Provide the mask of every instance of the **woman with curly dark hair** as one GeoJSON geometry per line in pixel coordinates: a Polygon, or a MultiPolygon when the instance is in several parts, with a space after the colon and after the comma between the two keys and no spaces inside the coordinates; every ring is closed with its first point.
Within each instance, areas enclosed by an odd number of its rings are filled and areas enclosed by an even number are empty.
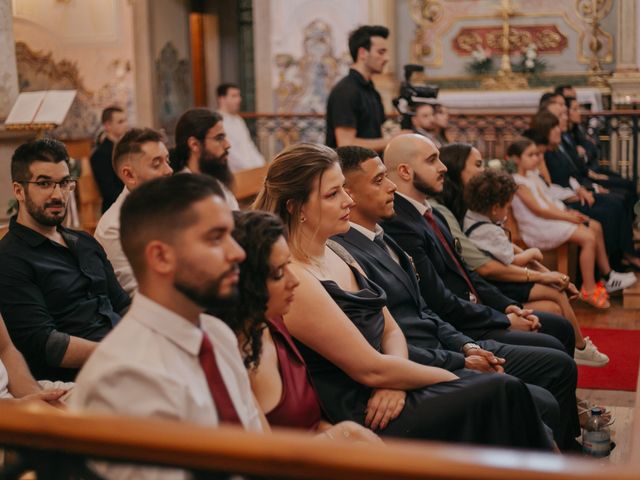
{"type": "Polygon", "coordinates": [[[369,442],[380,442],[379,438],[369,430],[353,422],[343,422],[333,425],[323,421],[320,403],[308,376],[305,363],[283,323],[282,316],[287,313],[299,281],[290,268],[291,254],[287,244],[285,228],[279,218],[271,214],[258,211],[234,212],[235,226],[233,236],[246,252],[247,258],[240,266],[239,299],[233,312],[228,312],[223,316],[233,316],[240,347],[256,399],[271,426],[294,427],[319,432],[331,439],[350,439],[369,442]]]}

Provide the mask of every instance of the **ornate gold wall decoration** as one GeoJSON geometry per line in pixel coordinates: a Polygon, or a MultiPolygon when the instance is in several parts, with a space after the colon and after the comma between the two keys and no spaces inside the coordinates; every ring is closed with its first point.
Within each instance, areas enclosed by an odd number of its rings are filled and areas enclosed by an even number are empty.
{"type": "Polygon", "coordinates": [[[431,66],[441,66],[443,58],[441,42],[438,40],[434,42],[433,35],[433,27],[441,21],[445,13],[442,0],[411,0],[410,12],[412,17],[417,26],[415,30],[415,36],[411,45],[412,61],[431,66]],[[434,59],[428,59],[431,55],[435,55],[434,59]]]}
{"type": "Polygon", "coordinates": [[[604,18],[608,16],[612,9],[612,0],[575,0],[575,11],[579,18],[586,24],[586,28],[580,32],[578,50],[578,60],[580,63],[589,64],[592,71],[597,71],[599,67],[600,62],[609,63],[613,62],[613,38],[611,34],[601,29],[600,23],[604,18]],[[588,45],[585,49],[585,44],[588,37],[588,45]],[[599,52],[603,49],[603,53],[599,52]]]}
{"type": "MultiPolygon", "coordinates": [[[[560,53],[568,47],[568,38],[561,33],[556,25],[518,25],[509,29],[509,48],[512,53],[521,51],[533,43],[539,53],[560,53]]],[[[463,27],[453,40],[453,49],[460,55],[468,55],[479,47],[490,50],[494,53],[499,54],[503,53],[503,32],[500,26],[481,26],[477,27],[463,27]]]]}
{"type": "Polygon", "coordinates": [[[434,24],[440,21],[444,13],[444,8],[441,1],[435,0],[412,0],[411,11],[412,16],[418,25],[427,25],[434,24]]]}

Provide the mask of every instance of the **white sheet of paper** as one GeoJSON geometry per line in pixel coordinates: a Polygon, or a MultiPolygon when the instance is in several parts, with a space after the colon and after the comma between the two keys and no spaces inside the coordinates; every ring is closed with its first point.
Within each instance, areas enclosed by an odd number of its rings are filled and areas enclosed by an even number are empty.
{"type": "Polygon", "coordinates": [[[43,101],[47,91],[39,91],[37,92],[27,92],[21,93],[18,97],[5,121],[5,124],[32,124],[39,107],[43,101]]]}
{"type": "Polygon", "coordinates": [[[34,123],[52,123],[58,125],[62,124],[71,106],[76,94],[76,90],[52,90],[47,92],[33,122],[34,123]]]}

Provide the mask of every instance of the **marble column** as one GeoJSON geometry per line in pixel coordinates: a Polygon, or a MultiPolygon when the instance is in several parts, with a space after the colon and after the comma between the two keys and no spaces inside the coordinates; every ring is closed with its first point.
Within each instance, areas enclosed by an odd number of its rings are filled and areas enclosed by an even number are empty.
{"type": "Polygon", "coordinates": [[[13,29],[12,4],[12,0],[0,0],[0,51],[4,52],[3,59],[0,63],[0,120],[5,119],[11,109],[18,94],[18,80],[13,29]]]}
{"type": "Polygon", "coordinates": [[[14,150],[23,139],[17,138],[15,133],[6,131],[1,123],[7,116],[10,111],[19,92],[13,28],[12,0],[0,0],[0,52],[4,52],[2,61],[0,61],[0,225],[5,223],[7,219],[6,211],[8,203],[12,196],[12,187],[10,173],[10,160],[14,150]]]}
{"type": "Polygon", "coordinates": [[[383,25],[388,27],[390,31],[388,42],[388,46],[391,58],[387,65],[383,74],[374,76],[373,80],[377,89],[381,95],[385,109],[389,113],[394,112],[391,100],[398,94],[399,86],[399,82],[395,71],[396,57],[397,53],[395,40],[398,35],[396,28],[396,13],[394,0],[369,0],[369,24],[374,25],[383,25]]]}
{"type": "Polygon", "coordinates": [[[640,100],[640,73],[639,69],[640,41],[640,9],[635,1],[617,1],[617,21],[616,44],[616,69],[609,82],[612,92],[612,101],[614,105],[623,106],[640,100]]]}

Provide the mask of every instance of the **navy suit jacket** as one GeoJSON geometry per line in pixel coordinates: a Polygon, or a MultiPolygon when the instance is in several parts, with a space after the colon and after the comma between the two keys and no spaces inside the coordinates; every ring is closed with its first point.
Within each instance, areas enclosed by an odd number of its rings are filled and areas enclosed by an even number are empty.
{"type": "MultiPolygon", "coordinates": [[[[406,253],[412,257],[419,277],[420,290],[427,305],[441,317],[454,325],[458,330],[465,332],[508,328],[510,323],[504,312],[507,306],[519,304],[501,293],[497,288],[487,282],[474,272],[467,272],[483,304],[475,304],[469,301],[469,290],[465,279],[436,236],[431,227],[414,206],[401,196],[396,194],[395,199],[396,217],[381,223],[385,232],[395,240],[406,253]]],[[[447,225],[434,209],[433,214],[451,248],[455,252],[454,242],[447,225]]],[[[464,265],[463,261],[459,258],[460,265],[464,265]]]]}
{"type": "Polygon", "coordinates": [[[400,265],[394,261],[388,253],[356,229],[352,228],[346,233],[335,236],[333,240],[341,245],[353,256],[369,278],[385,290],[388,308],[405,335],[408,345],[410,359],[422,364],[446,369],[451,371],[464,368],[464,356],[461,352],[463,344],[475,341],[460,332],[429,309],[422,298],[414,269],[408,256],[389,236],[385,235],[385,242],[399,257],[400,265]]]}
{"type": "Polygon", "coordinates": [[[574,161],[569,152],[572,146],[568,145],[566,139],[561,148],[554,151],[546,152],[544,156],[545,162],[551,178],[552,183],[565,187],[570,187],[569,178],[573,177],[584,187],[588,189],[593,189],[593,182],[588,178],[574,161]]]}

